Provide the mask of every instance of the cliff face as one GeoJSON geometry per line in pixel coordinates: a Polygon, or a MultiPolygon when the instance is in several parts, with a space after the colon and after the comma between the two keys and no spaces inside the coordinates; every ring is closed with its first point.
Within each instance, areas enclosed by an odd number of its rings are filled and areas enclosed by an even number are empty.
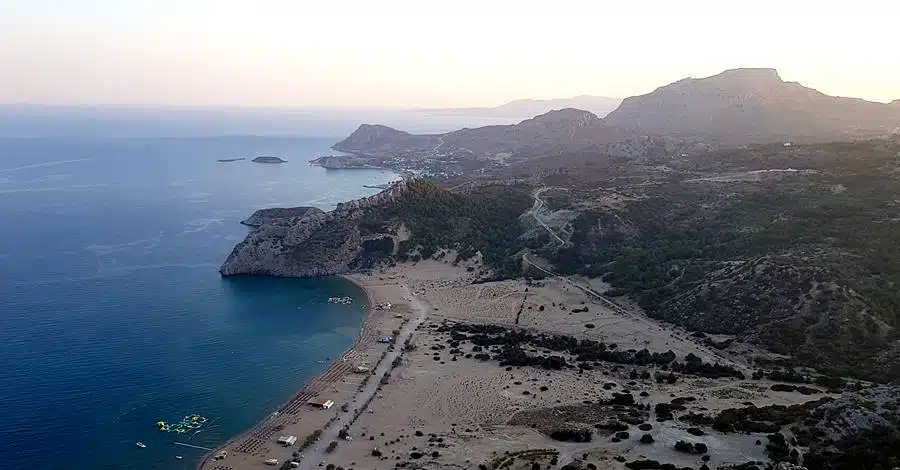
{"type": "Polygon", "coordinates": [[[255,228],[235,247],[220,269],[222,276],[243,275],[263,275],[285,277],[308,277],[332,275],[346,272],[349,266],[362,252],[362,239],[356,222],[366,208],[393,201],[406,191],[408,181],[400,181],[376,195],[339,204],[335,210],[327,213],[315,208],[308,207],[264,209],[257,211],[242,223],[255,228]]]}

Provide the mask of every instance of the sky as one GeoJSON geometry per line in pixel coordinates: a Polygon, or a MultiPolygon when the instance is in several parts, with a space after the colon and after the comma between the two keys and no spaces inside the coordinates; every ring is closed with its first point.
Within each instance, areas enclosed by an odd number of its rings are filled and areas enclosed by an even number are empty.
{"type": "Polygon", "coordinates": [[[71,104],[137,104],[179,106],[376,107],[446,107],[489,106],[520,98],[548,99],[587,94],[616,97],[639,95],[681,78],[707,76],[736,67],[774,67],[782,77],[831,94],[886,102],[900,98],[900,56],[896,49],[896,18],[900,17],[900,6],[886,0],[841,2],[782,1],[665,1],[409,0],[149,0],[0,0],[0,103],[71,104]]]}

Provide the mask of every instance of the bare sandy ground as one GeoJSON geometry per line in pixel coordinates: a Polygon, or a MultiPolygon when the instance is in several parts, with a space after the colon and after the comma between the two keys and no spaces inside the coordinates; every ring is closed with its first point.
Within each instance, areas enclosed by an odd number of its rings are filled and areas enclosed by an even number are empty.
{"type": "MultiPolygon", "coordinates": [[[[674,452],[675,441],[705,442],[710,448],[711,466],[765,459],[763,435],[726,435],[707,429],[707,436],[697,437],[686,433],[687,425],[676,420],[657,423],[651,410],[644,418],[656,443],[640,445],[637,422],[628,429],[630,437],[614,443],[610,434],[599,430],[591,443],[567,443],[555,441],[530,426],[509,424],[520,413],[566,405],[579,405],[609,399],[614,392],[630,391],[642,404],[653,405],[680,397],[693,397],[689,410],[705,414],[743,405],[794,404],[822,397],[769,391],[772,382],[680,376],[676,384],[658,384],[653,380],[630,380],[630,366],[605,365],[589,371],[501,367],[494,361],[480,361],[462,354],[450,354],[447,335],[436,330],[444,322],[497,324],[534,331],[564,334],[616,344],[619,349],[649,349],[656,352],[674,351],[680,359],[691,352],[707,362],[728,363],[750,374],[741,354],[727,354],[703,345],[686,332],[656,322],[640,314],[623,315],[591,301],[586,294],[559,280],[543,280],[536,284],[517,280],[472,285],[476,270],[431,260],[384,269],[371,274],[351,276],[368,291],[374,303],[392,302],[390,311],[373,311],[366,327],[381,334],[398,329],[403,319],[393,318],[398,312],[408,318],[415,298],[430,306],[425,320],[413,334],[411,344],[371,401],[348,429],[351,440],[338,440],[334,451],[325,453],[324,463],[347,469],[432,468],[476,469],[481,463],[491,468],[512,452],[514,463],[506,468],[530,468],[533,462],[558,468],[576,458],[599,468],[626,468],[616,457],[629,461],[645,457],[699,469],[699,456],[674,452]]],[[[358,390],[361,378],[347,371],[318,388],[320,394],[338,402],[334,409],[322,412],[304,407],[296,414],[276,419],[285,428],[265,437],[257,452],[240,452],[241,438],[227,446],[229,457],[206,467],[219,470],[265,468],[264,458],[288,459],[297,448],[281,448],[273,442],[280,434],[293,434],[300,439],[325,425],[358,390]]],[[[353,363],[375,364],[386,348],[363,339],[347,359],[353,363]]],[[[471,345],[462,345],[463,353],[471,353],[471,345]]]]}

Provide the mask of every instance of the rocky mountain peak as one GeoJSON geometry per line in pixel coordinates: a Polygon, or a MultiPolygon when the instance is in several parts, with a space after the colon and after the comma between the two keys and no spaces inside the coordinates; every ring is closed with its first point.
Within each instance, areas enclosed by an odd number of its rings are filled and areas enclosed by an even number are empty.
{"type": "Polygon", "coordinates": [[[779,82],[784,82],[775,68],[738,68],[726,70],[714,76],[708,77],[708,80],[737,80],[779,82]]]}
{"type": "Polygon", "coordinates": [[[830,96],[795,82],[785,82],[774,68],[741,68],[729,70],[706,78],[687,78],[659,88],[648,94],[628,98],[605,119],[611,124],[621,127],[636,129],[650,135],[677,137],[713,141],[720,143],[741,144],[752,142],[833,140],[851,134],[863,136],[877,134],[886,128],[892,128],[900,122],[900,114],[894,106],[857,99],[830,96]]]}
{"type": "Polygon", "coordinates": [[[590,112],[584,110],[573,108],[563,108],[565,109],[553,110],[535,117],[522,123],[525,124],[529,121],[534,124],[548,124],[557,125],[561,124],[574,127],[581,128],[591,127],[601,123],[602,119],[590,112]]]}
{"type": "Polygon", "coordinates": [[[384,125],[374,124],[361,124],[351,135],[351,137],[355,136],[358,138],[378,138],[386,136],[390,136],[408,134],[408,133],[384,125]]]}

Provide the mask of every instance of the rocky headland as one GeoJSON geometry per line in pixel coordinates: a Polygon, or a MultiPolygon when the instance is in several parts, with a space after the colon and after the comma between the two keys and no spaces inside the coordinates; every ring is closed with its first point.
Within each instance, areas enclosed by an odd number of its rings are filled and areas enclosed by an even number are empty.
{"type": "Polygon", "coordinates": [[[362,237],[357,221],[365,209],[395,200],[405,192],[410,180],[401,180],[375,195],[339,204],[334,210],[327,212],[312,207],[274,208],[258,210],[242,223],[253,228],[244,241],[237,245],[220,269],[222,276],[243,275],[262,275],[286,277],[308,277],[334,275],[344,273],[363,251],[362,243],[371,237],[362,237]]]}
{"type": "Polygon", "coordinates": [[[354,155],[328,155],[311,160],[309,163],[327,169],[374,169],[381,168],[378,163],[368,158],[354,155]]]}

